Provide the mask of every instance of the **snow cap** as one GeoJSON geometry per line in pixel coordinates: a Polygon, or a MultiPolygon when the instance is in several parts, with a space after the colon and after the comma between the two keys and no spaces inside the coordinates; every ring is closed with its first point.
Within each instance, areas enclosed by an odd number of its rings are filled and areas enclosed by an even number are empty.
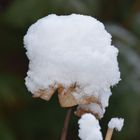
{"type": "Polygon", "coordinates": [[[114,129],[114,128],[119,131],[121,131],[122,128],[124,124],[124,119],[120,118],[113,118],[109,121],[108,126],[109,128],[114,129]]]}
{"type": "Polygon", "coordinates": [[[104,139],[102,137],[102,133],[100,131],[101,127],[100,129],[99,121],[92,115],[93,114],[87,113],[83,115],[82,115],[81,119],[78,121],[79,127],[79,136],[81,139],[82,140],[100,140],[104,139]]]}

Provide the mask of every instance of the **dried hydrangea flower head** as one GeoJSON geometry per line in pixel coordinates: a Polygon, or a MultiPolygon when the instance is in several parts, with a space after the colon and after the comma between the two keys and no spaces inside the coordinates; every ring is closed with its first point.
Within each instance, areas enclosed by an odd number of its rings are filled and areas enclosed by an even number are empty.
{"type": "Polygon", "coordinates": [[[28,89],[33,95],[33,97],[39,97],[46,100],[50,100],[55,91],[58,90],[58,95],[60,103],[62,107],[70,107],[75,105],[79,105],[77,112],[78,112],[79,117],[84,111],[87,112],[97,113],[100,117],[102,116],[98,114],[103,114],[106,106],[108,106],[108,99],[111,94],[110,87],[118,83],[120,79],[120,74],[117,61],[118,49],[111,45],[111,36],[105,29],[103,24],[94,18],[89,16],[80,15],[74,14],[66,16],[58,16],[53,14],[43,18],[39,20],[28,29],[27,33],[24,38],[24,46],[27,51],[27,56],[29,59],[29,69],[27,73],[26,81],[26,85],[28,89]]]}

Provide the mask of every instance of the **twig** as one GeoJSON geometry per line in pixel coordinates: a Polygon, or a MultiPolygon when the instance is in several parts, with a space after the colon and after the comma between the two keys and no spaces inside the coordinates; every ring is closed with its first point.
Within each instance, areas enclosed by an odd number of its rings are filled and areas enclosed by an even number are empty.
{"type": "Polygon", "coordinates": [[[72,112],[72,108],[69,108],[66,115],[63,128],[62,131],[60,140],[66,140],[67,136],[68,128],[71,116],[72,112]]]}
{"type": "Polygon", "coordinates": [[[113,129],[112,128],[108,128],[106,135],[105,140],[111,140],[113,132],[113,129]]]}

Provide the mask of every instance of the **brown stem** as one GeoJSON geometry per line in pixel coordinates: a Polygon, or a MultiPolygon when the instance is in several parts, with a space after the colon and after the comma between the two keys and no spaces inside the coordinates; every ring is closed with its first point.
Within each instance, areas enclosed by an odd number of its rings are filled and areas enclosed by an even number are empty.
{"type": "Polygon", "coordinates": [[[61,137],[60,140],[66,140],[67,136],[68,128],[71,116],[72,112],[72,108],[69,108],[66,115],[63,128],[61,133],[61,137]]]}
{"type": "Polygon", "coordinates": [[[108,129],[106,135],[105,140],[111,140],[113,132],[113,129],[109,128],[108,129]]]}

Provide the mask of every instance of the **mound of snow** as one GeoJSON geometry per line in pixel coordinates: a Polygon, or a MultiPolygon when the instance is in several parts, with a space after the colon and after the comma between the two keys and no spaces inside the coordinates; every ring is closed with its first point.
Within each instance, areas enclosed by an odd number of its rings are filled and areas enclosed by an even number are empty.
{"type": "Polygon", "coordinates": [[[121,131],[122,128],[124,123],[124,119],[120,118],[112,118],[109,123],[108,126],[109,128],[114,129],[114,128],[119,131],[121,131]]]}
{"type": "Polygon", "coordinates": [[[92,114],[88,113],[86,114],[84,114],[78,122],[79,124],[79,136],[81,139],[82,140],[100,140],[104,139],[102,137],[102,133],[100,131],[100,127],[99,122],[92,114]]]}

